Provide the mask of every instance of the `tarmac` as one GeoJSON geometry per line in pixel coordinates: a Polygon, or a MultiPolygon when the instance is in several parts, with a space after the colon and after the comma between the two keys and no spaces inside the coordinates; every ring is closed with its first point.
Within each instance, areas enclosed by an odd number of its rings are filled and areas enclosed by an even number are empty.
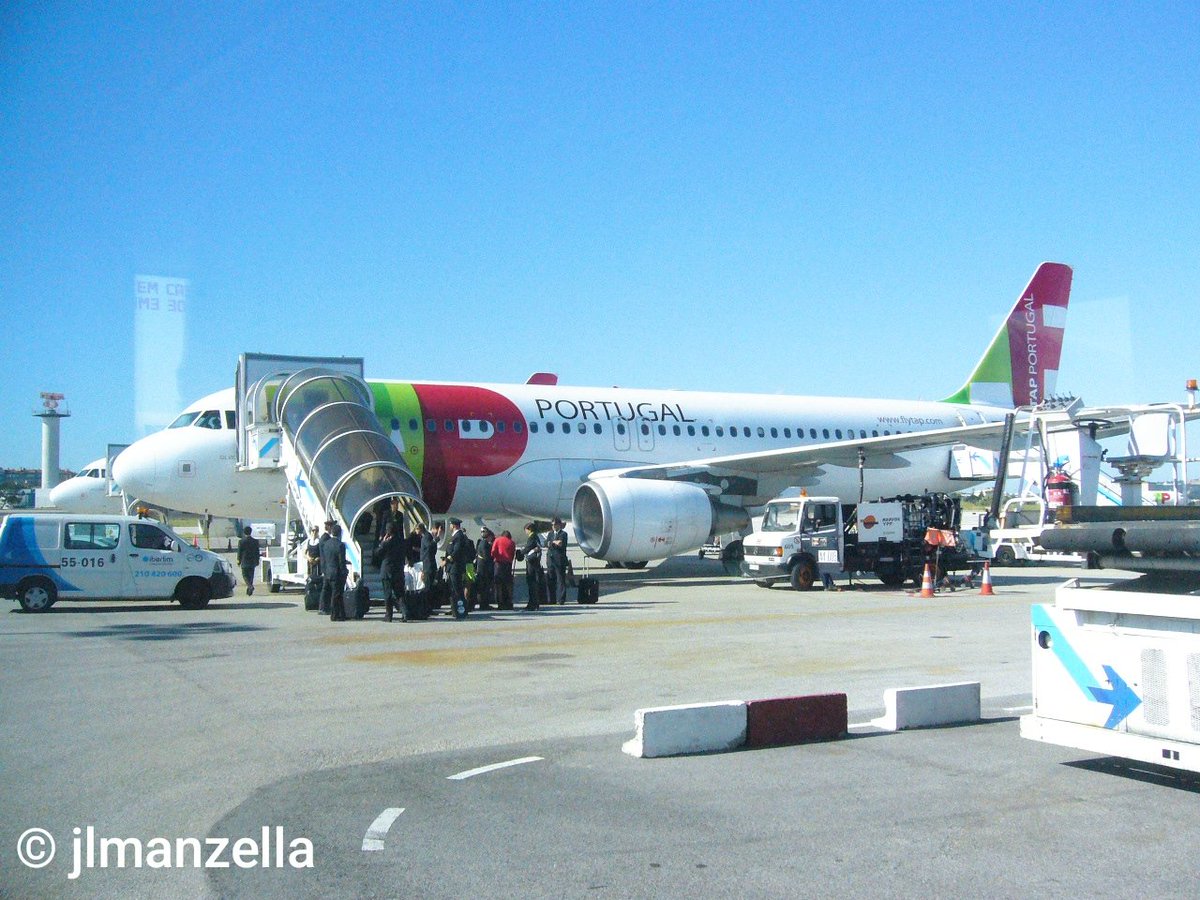
{"type": "Polygon", "coordinates": [[[995,569],[993,597],[971,588],[924,598],[869,582],[833,592],[761,588],[723,574],[719,562],[680,556],[644,571],[600,570],[600,603],[385,624],[378,606],[361,622],[333,623],[303,609],[298,593],[239,595],[197,611],[166,604],[61,603],[45,614],[0,614],[0,654],[8,677],[0,710],[0,762],[6,778],[0,809],[0,894],[7,896],[721,897],[874,896],[1194,896],[1198,881],[1191,843],[1198,817],[1195,780],[1019,738],[1017,719],[1030,705],[1030,605],[1052,601],[1055,587],[1071,576],[1102,582],[1126,575],[1065,568],[995,569]],[[852,729],[841,741],[643,760],[622,753],[639,707],[845,692],[852,729]],[[876,726],[888,688],[979,681],[984,719],[973,725],[886,733],[876,726]],[[87,847],[103,838],[126,840],[126,865],[87,865],[87,847]],[[171,849],[188,839],[222,851],[208,868],[171,849]]]}

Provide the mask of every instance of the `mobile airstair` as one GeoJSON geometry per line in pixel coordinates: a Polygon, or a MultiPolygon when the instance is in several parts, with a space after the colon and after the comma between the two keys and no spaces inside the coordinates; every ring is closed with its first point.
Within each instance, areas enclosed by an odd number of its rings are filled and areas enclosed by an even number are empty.
{"type": "Polygon", "coordinates": [[[303,586],[308,573],[303,554],[307,530],[330,519],[341,526],[350,570],[348,580],[351,587],[361,579],[367,583],[373,598],[381,597],[378,568],[370,561],[377,537],[378,515],[399,497],[406,535],[417,522],[430,524],[430,513],[422,498],[419,483],[374,415],[373,396],[363,377],[363,360],[352,358],[321,358],[244,354],[238,359],[237,396],[239,405],[238,464],[240,469],[283,469],[287,478],[287,510],[280,545],[270,559],[270,572],[263,575],[273,591],[285,584],[303,586]]]}

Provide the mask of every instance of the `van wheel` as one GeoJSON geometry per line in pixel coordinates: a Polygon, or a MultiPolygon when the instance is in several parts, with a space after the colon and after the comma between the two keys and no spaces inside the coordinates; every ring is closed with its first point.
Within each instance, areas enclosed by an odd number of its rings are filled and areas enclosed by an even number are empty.
{"type": "Polygon", "coordinates": [[[42,612],[48,610],[57,600],[56,588],[52,582],[44,578],[32,578],[22,583],[18,589],[18,599],[23,610],[27,612],[42,612]]]}
{"type": "Polygon", "coordinates": [[[792,588],[798,591],[806,591],[811,590],[815,581],[815,571],[812,563],[806,560],[801,560],[792,568],[791,572],[790,581],[792,588]]]}
{"type": "Polygon", "coordinates": [[[211,597],[211,588],[207,581],[200,578],[188,578],[179,583],[175,592],[175,598],[183,608],[193,609],[202,608],[209,604],[211,597]]]}

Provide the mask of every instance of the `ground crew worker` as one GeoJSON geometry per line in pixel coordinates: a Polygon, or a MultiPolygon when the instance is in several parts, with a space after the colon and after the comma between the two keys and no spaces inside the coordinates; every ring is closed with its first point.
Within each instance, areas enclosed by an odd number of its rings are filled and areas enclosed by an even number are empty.
{"type": "Polygon", "coordinates": [[[253,595],[255,574],[260,564],[261,550],[260,542],[252,536],[252,529],[247,525],[244,529],[244,535],[239,542],[237,553],[237,561],[243,575],[247,595],[253,595]]]}

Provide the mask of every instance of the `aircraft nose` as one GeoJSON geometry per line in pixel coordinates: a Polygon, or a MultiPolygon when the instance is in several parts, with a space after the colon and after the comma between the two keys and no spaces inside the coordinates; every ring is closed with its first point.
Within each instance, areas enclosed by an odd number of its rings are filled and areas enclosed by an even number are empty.
{"type": "Polygon", "coordinates": [[[112,477],[130,499],[136,498],[145,499],[153,492],[157,478],[157,454],[152,437],[137,441],[121,451],[112,463],[112,477]]]}

